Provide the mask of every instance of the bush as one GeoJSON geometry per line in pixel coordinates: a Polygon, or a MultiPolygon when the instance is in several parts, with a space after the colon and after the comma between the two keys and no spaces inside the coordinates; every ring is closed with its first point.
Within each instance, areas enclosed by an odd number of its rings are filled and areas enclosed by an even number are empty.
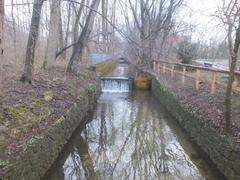
{"type": "Polygon", "coordinates": [[[178,56],[182,63],[185,64],[190,64],[191,60],[195,57],[197,53],[196,54],[197,47],[196,43],[192,43],[188,38],[185,38],[179,45],[177,51],[178,56]]]}

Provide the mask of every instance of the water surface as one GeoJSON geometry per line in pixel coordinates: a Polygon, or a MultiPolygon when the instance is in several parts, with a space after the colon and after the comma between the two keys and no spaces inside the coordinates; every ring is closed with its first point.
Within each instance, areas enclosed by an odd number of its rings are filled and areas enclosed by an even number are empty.
{"type": "Polygon", "coordinates": [[[91,121],[84,126],[83,130],[79,130],[59,158],[55,165],[49,172],[47,179],[54,180],[78,180],[87,179],[112,180],[110,179],[151,180],[159,179],[164,180],[184,180],[219,179],[204,160],[186,136],[170,116],[166,113],[162,107],[149,92],[134,92],[130,93],[105,93],[101,95],[95,112],[91,121]]]}

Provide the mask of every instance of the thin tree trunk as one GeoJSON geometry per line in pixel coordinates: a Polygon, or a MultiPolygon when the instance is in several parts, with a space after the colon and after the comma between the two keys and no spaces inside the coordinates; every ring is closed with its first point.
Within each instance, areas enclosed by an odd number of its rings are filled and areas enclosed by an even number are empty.
{"type": "Polygon", "coordinates": [[[32,16],[31,21],[30,30],[28,39],[26,55],[25,62],[24,71],[20,80],[24,82],[33,83],[33,75],[34,63],[35,49],[38,37],[39,28],[40,24],[41,12],[44,0],[34,0],[32,16]]]}
{"type": "Polygon", "coordinates": [[[115,53],[115,44],[114,40],[115,36],[115,32],[114,25],[115,27],[116,21],[116,0],[114,0],[112,6],[112,15],[111,22],[114,26],[111,26],[112,35],[110,36],[109,43],[108,47],[109,47],[108,51],[113,53],[114,55],[115,53]]]}
{"type": "Polygon", "coordinates": [[[45,60],[46,62],[46,66],[47,68],[51,68],[55,66],[55,62],[58,44],[59,38],[59,31],[60,17],[59,19],[60,13],[60,9],[61,1],[57,0],[53,0],[52,3],[51,9],[50,24],[49,34],[48,38],[46,54],[45,60]]]}
{"type": "MultiPolygon", "coordinates": [[[[62,16],[61,9],[60,9],[59,24],[59,50],[63,49],[64,47],[64,39],[63,35],[62,20],[62,16]]],[[[61,55],[62,60],[65,60],[66,58],[67,57],[63,55],[66,55],[66,53],[65,53],[61,55]]]]}
{"type": "Polygon", "coordinates": [[[81,3],[77,14],[74,26],[73,35],[75,36],[73,38],[75,43],[78,39],[79,27],[79,25],[80,19],[83,12],[85,0],[81,0],[81,3]]]}
{"type": "Polygon", "coordinates": [[[65,40],[65,46],[64,44],[65,48],[68,44],[69,31],[70,27],[71,15],[72,7],[72,3],[69,3],[68,11],[67,18],[67,26],[65,40]]]}
{"type": "Polygon", "coordinates": [[[14,4],[13,0],[11,0],[11,15],[12,19],[13,33],[13,39],[14,53],[14,58],[17,59],[17,54],[16,56],[17,51],[16,48],[17,44],[16,35],[16,22],[14,16],[14,4]]]}
{"type": "MultiPolygon", "coordinates": [[[[109,44],[109,37],[108,30],[109,32],[108,23],[106,19],[106,17],[105,19],[105,31],[106,45],[105,44],[106,48],[106,52],[108,53],[110,49],[109,44]]],[[[106,0],[106,7],[104,8],[106,8],[105,12],[106,10],[105,15],[107,16],[104,16],[107,17],[109,16],[108,8],[109,6],[109,2],[110,1],[106,0]]]]}
{"type": "Polygon", "coordinates": [[[233,49],[234,50],[230,51],[231,60],[230,61],[230,71],[229,78],[227,86],[226,96],[225,101],[225,122],[226,120],[225,131],[227,133],[229,133],[231,128],[231,113],[232,93],[232,86],[235,78],[234,75],[236,68],[238,56],[239,47],[240,43],[240,18],[239,20],[238,28],[236,31],[236,35],[233,49]]]}
{"type": "Polygon", "coordinates": [[[228,48],[230,53],[229,54],[229,59],[228,63],[229,69],[230,71],[231,66],[232,56],[231,58],[233,51],[233,42],[232,33],[233,29],[232,31],[232,27],[233,26],[229,25],[228,30],[227,41],[228,39],[228,48]]]}
{"type": "Polygon", "coordinates": [[[86,21],[80,36],[76,45],[74,46],[73,53],[68,64],[67,71],[69,72],[73,70],[73,66],[75,62],[76,64],[82,57],[83,51],[87,44],[87,42],[91,33],[94,22],[95,16],[96,16],[96,12],[98,8],[100,1],[101,0],[94,0],[91,5],[91,7],[88,14],[86,21]]]}
{"type": "Polygon", "coordinates": [[[103,43],[103,49],[105,53],[106,51],[106,36],[107,32],[106,23],[106,19],[105,19],[107,16],[107,5],[106,7],[107,0],[102,0],[102,29],[103,43]]]}
{"type": "Polygon", "coordinates": [[[0,60],[4,59],[3,58],[4,52],[4,17],[5,13],[4,6],[4,0],[0,0],[0,60]]]}

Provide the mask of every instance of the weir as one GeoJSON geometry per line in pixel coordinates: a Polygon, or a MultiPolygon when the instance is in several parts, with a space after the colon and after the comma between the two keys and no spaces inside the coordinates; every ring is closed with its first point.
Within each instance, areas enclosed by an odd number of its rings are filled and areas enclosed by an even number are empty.
{"type": "Polygon", "coordinates": [[[101,84],[102,92],[114,93],[115,92],[130,92],[132,89],[132,80],[131,78],[123,77],[103,77],[105,78],[101,78],[101,84]]]}

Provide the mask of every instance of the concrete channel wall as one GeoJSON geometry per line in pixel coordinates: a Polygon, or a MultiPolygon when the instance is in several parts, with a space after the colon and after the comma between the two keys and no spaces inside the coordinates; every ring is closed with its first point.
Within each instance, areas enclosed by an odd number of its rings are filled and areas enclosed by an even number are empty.
{"type": "Polygon", "coordinates": [[[206,154],[209,158],[225,176],[228,180],[240,180],[240,149],[237,145],[233,143],[229,137],[222,135],[214,129],[208,121],[190,112],[179,100],[177,95],[173,93],[164,86],[157,80],[155,76],[149,75],[152,80],[152,90],[155,95],[166,108],[172,115],[172,116],[176,118],[180,124],[197,144],[206,154]]]}
{"type": "Polygon", "coordinates": [[[63,148],[79,125],[85,121],[88,114],[94,110],[98,98],[100,94],[100,82],[94,85],[92,84],[87,87],[84,92],[79,99],[63,116],[56,120],[50,129],[41,136],[34,137],[26,144],[22,153],[19,160],[11,167],[7,177],[4,179],[18,180],[38,180],[42,179],[47,171],[51,166],[54,162],[63,148]]]}

